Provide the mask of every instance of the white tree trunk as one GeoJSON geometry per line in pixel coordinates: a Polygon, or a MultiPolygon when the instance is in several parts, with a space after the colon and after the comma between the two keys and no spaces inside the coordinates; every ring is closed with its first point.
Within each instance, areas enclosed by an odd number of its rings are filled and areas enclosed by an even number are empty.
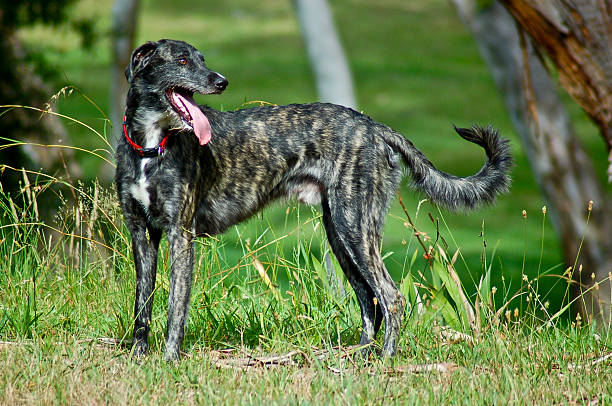
{"type": "Polygon", "coordinates": [[[128,88],[128,84],[125,78],[124,71],[130,60],[131,52],[134,46],[137,19],[139,4],[139,0],[115,0],[112,10],[111,44],[112,52],[111,82],[110,118],[113,125],[113,133],[117,134],[118,130],[121,126],[125,109],[125,101],[128,88]]]}
{"type": "Polygon", "coordinates": [[[578,303],[580,310],[586,315],[608,322],[610,311],[610,286],[609,273],[612,269],[612,223],[608,215],[606,198],[588,157],[576,137],[568,116],[558,95],[557,90],[524,34],[522,39],[510,14],[497,1],[479,9],[475,0],[452,0],[464,22],[473,34],[483,58],[489,67],[502,94],[514,125],[520,136],[536,180],[548,203],[552,220],[562,243],[566,263],[571,267],[577,262],[582,273],[574,269],[575,297],[594,286],[595,282],[603,281],[598,290],[590,289],[578,303]],[[587,220],[589,200],[595,202],[587,228],[587,220]],[[580,243],[584,235],[584,242],[580,249],[580,243]]]}
{"type": "Polygon", "coordinates": [[[294,4],[311,65],[313,69],[318,93],[319,101],[329,102],[353,108],[357,106],[349,67],[333,21],[332,13],[326,0],[294,0],[294,4]]]}

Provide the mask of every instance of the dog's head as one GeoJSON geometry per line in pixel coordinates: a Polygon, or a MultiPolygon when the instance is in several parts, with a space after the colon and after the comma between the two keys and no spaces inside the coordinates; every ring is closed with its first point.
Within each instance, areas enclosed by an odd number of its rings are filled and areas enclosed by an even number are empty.
{"type": "Polygon", "coordinates": [[[226,78],[216,72],[209,70],[206,65],[202,53],[192,46],[182,41],[163,39],[157,42],[147,42],[133,51],[130,63],[125,72],[126,78],[132,87],[137,87],[145,93],[159,95],[160,102],[165,105],[169,120],[172,127],[184,130],[192,130],[198,138],[202,146],[210,140],[210,124],[192,98],[194,93],[209,94],[221,94],[229,84],[226,78]]]}

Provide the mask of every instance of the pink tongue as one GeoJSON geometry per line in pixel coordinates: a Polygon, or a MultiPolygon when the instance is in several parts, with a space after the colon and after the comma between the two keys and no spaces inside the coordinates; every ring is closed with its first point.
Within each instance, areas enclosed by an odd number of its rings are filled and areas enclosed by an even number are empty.
{"type": "Polygon", "coordinates": [[[175,92],[174,95],[185,107],[191,116],[192,118],[192,124],[194,132],[199,141],[200,145],[205,145],[211,140],[211,127],[209,121],[206,116],[205,116],[192,98],[181,95],[175,92]]]}

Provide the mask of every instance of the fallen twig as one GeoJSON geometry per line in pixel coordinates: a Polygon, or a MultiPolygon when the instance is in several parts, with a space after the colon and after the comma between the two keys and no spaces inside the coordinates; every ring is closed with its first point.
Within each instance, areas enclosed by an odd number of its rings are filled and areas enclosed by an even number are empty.
{"type": "Polygon", "coordinates": [[[435,326],[433,330],[444,340],[445,340],[443,344],[447,345],[460,343],[461,342],[465,342],[471,345],[474,344],[474,338],[469,335],[455,330],[447,326],[435,326]]]}
{"type": "Polygon", "coordinates": [[[578,370],[587,369],[594,366],[609,360],[612,359],[612,352],[611,352],[607,354],[599,357],[584,364],[578,364],[576,363],[572,364],[568,364],[568,369],[571,370],[578,370]]]}

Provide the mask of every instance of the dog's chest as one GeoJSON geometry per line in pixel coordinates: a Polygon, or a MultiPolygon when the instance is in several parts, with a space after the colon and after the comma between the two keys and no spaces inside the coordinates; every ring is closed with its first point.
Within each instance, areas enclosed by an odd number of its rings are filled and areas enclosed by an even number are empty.
{"type": "MultiPolygon", "coordinates": [[[[151,169],[150,167],[157,158],[150,158],[142,157],[136,166],[136,174],[134,183],[130,187],[129,191],[133,198],[140,203],[148,215],[152,204],[151,191],[151,180],[147,173],[147,169],[151,169]]],[[[145,134],[144,145],[145,148],[150,148],[158,145],[158,140],[162,138],[162,126],[167,125],[162,114],[150,111],[146,111],[137,115],[142,119],[135,119],[141,128],[145,128],[143,132],[145,134]]]]}
{"type": "Polygon", "coordinates": [[[146,175],[145,168],[150,158],[142,158],[139,164],[139,172],[136,178],[134,183],[130,187],[130,192],[133,198],[140,203],[143,208],[148,212],[150,208],[151,202],[150,186],[150,182],[146,175]]]}

